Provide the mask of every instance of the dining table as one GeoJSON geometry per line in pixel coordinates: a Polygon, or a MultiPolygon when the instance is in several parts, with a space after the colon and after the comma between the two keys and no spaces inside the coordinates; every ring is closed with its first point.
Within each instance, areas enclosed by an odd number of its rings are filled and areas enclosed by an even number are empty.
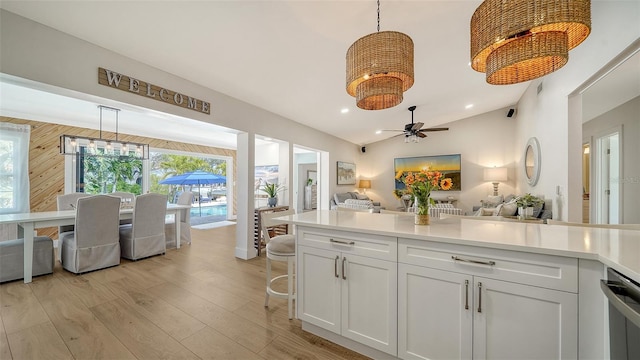
{"type": "MultiPolygon", "coordinates": [[[[17,224],[18,230],[18,237],[24,239],[24,283],[28,283],[32,282],[33,259],[33,251],[35,232],[36,229],[50,227],[55,227],[75,224],[76,210],[64,210],[60,211],[52,211],[8,214],[0,216],[0,224],[17,224]]],[[[175,226],[176,248],[180,248],[180,232],[181,210],[187,209],[191,209],[191,205],[168,204],[165,212],[169,215],[174,215],[175,219],[174,226],[175,226]]],[[[129,219],[133,217],[133,208],[120,208],[120,219],[129,219]]]]}

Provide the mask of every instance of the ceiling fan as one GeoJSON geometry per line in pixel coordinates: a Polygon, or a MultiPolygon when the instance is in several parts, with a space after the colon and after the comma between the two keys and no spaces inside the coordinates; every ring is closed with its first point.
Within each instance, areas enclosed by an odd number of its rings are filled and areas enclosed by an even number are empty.
{"type": "Polygon", "coordinates": [[[404,130],[382,130],[385,131],[390,131],[403,132],[395,136],[405,136],[405,143],[412,142],[419,142],[419,139],[427,137],[426,132],[447,131],[450,129],[445,127],[437,128],[431,128],[421,129],[424,123],[420,122],[414,123],[413,113],[417,106],[411,106],[407,109],[411,112],[411,123],[405,125],[404,130]]]}

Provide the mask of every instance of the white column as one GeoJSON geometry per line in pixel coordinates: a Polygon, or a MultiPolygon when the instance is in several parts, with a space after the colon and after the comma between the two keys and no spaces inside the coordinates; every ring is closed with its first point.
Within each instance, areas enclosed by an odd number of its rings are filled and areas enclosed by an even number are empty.
{"type": "Polygon", "coordinates": [[[255,134],[251,133],[240,133],[237,138],[237,150],[236,154],[237,158],[236,180],[237,196],[237,216],[235,256],[245,260],[256,257],[257,253],[254,247],[254,201],[255,155],[255,134]]]}

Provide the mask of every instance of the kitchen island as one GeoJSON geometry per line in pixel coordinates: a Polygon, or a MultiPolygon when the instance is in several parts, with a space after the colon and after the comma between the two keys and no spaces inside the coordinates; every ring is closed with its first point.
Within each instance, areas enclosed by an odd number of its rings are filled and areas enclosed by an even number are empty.
{"type": "Polygon", "coordinates": [[[606,301],[599,287],[599,279],[604,279],[606,266],[613,268],[640,282],[640,232],[636,231],[466,219],[433,219],[430,226],[415,226],[412,216],[330,211],[316,211],[285,217],[296,226],[297,252],[297,314],[303,323],[303,329],[375,358],[425,359],[432,358],[604,358],[608,350],[606,301]]]}

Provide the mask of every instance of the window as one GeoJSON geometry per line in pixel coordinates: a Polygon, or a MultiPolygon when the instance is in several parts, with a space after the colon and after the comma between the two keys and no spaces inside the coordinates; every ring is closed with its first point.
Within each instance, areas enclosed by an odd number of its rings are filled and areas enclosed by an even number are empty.
{"type": "Polygon", "coordinates": [[[143,160],[134,158],[108,155],[104,154],[104,149],[96,149],[95,154],[91,154],[86,147],[80,147],[79,151],[76,156],[76,192],[84,192],[90,194],[108,194],[116,191],[129,192],[138,195],[142,194],[143,170],[143,160]]]}
{"type": "Polygon", "coordinates": [[[29,185],[28,162],[30,129],[30,125],[20,125],[3,122],[0,125],[0,213],[4,214],[30,212],[29,196],[30,190],[29,185]]]}

